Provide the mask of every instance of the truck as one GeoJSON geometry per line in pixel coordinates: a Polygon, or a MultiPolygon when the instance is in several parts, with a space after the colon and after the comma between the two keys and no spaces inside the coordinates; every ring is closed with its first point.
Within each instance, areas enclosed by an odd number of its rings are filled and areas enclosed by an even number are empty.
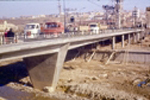
{"type": "Polygon", "coordinates": [[[39,36],[41,32],[41,27],[40,23],[29,23],[27,24],[26,25],[24,31],[25,40],[27,38],[35,38],[39,36]]]}
{"type": "Polygon", "coordinates": [[[35,38],[43,36],[52,35],[58,36],[58,34],[63,34],[64,32],[64,27],[62,23],[60,22],[45,22],[44,24],[36,23],[30,23],[26,24],[24,31],[25,39],[28,38],[35,38]]]}
{"type": "Polygon", "coordinates": [[[45,35],[53,35],[58,36],[59,34],[63,34],[64,32],[64,25],[60,22],[46,22],[43,27],[42,29],[42,33],[45,35]]]}
{"type": "Polygon", "coordinates": [[[99,23],[89,23],[89,26],[90,30],[89,28],[90,32],[98,34],[100,31],[105,30],[108,28],[107,25],[102,25],[99,23]]]}
{"type": "Polygon", "coordinates": [[[100,30],[99,24],[97,23],[89,23],[90,32],[98,34],[100,30]]]}
{"type": "Polygon", "coordinates": [[[88,32],[89,30],[89,26],[79,26],[79,31],[84,32],[88,32]]]}

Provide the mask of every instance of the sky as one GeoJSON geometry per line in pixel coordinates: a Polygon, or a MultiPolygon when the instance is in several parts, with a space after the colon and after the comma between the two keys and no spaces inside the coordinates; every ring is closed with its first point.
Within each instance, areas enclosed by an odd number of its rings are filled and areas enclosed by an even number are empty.
{"type": "MultiPolygon", "coordinates": [[[[41,14],[47,15],[54,14],[58,14],[58,0],[12,0],[14,1],[8,0],[0,0],[0,18],[7,17],[5,18],[16,17],[22,16],[39,15],[43,15],[41,14]]],[[[66,8],[71,8],[75,9],[76,8],[78,12],[96,11],[103,11],[102,6],[103,5],[110,5],[112,4],[111,0],[64,0],[65,2],[66,8]]],[[[145,11],[145,8],[149,6],[150,6],[150,0],[124,0],[123,4],[124,10],[133,10],[133,9],[135,6],[141,10],[145,11]]],[[[61,1],[62,9],[63,12],[63,0],[59,0],[61,1]]]]}

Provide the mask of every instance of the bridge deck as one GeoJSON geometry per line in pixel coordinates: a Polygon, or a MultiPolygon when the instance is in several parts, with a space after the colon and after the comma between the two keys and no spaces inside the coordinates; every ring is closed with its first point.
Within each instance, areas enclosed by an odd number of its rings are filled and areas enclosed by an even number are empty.
{"type": "MultiPolygon", "coordinates": [[[[138,29],[136,30],[128,30],[120,32],[116,32],[101,34],[84,35],[78,35],[70,36],[59,38],[51,39],[47,40],[43,40],[37,41],[39,40],[29,42],[17,43],[13,44],[9,44],[0,46],[0,54],[6,53],[9,52],[19,51],[29,49],[39,48],[47,46],[59,45],[67,43],[81,42],[84,41],[97,40],[98,38],[99,42],[101,38],[102,39],[109,38],[113,36],[117,36],[121,35],[128,34],[135,32],[140,32],[144,30],[138,29]]],[[[73,49],[73,47],[68,48],[71,49],[73,49]]]]}

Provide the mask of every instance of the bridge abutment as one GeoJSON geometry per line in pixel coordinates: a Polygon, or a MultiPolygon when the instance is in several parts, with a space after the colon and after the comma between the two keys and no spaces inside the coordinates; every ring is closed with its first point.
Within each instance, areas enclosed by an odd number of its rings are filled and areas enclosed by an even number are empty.
{"type": "Polygon", "coordinates": [[[28,72],[34,88],[41,90],[45,87],[49,87],[51,91],[51,92],[55,90],[57,83],[59,79],[59,75],[63,65],[68,49],[69,45],[69,42],[68,44],[62,45],[59,50],[58,52],[51,54],[36,56],[32,57],[24,58],[25,64],[26,62],[28,72]]]}

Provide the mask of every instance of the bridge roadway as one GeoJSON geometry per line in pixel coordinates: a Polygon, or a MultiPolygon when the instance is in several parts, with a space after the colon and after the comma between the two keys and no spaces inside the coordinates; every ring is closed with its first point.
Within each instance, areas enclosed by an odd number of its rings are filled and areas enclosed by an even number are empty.
{"type": "Polygon", "coordinates": [[[134,39],[135,43],[140,37],[144,31],[143,29],[131,29],[129,30],[128,30],[113,32],[102,34],[85,35],[77,36],[65,37],[47,40],[45,40],[26,42],[13,44],[5,45],[0,46],[0,62],[10,60],[19,58],[23,58],[27,66],[27,69],[33,85],[35,89],[36,88],[42,90],[43,88],[47,86],[51,88],[49,89],[52,91],[54,91],[56,86],[59,79],[59,75],[63,65],[68,49],[69,50],[79,47],[87,45],[106,40],[112,38],[112,49],[116,48],[115,47],[115,37],[117,36],[121,36],[122,38],[122,47],[124,47],[124,35],[128,34],[128,43],[130,43],[130,34],[133,34],[134,39]]]}

